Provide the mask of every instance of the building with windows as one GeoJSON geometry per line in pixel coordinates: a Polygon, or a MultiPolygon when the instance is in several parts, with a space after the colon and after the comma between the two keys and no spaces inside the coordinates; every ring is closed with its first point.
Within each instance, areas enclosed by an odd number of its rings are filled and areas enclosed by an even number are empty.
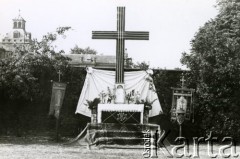
{"type": "MultiPolygon", "coordinates": [[[[22,54],[27,52],[29,53],[34,52],[31,50],[32,44],[31,33],[27,32],[26,29],[26,21],[19,15],[18,17],[13,19],[12,22],[12,28],[10,32],[6,34],[0,43],[0,59],[16,56],[17,57],[21,56],[22,54]]],[[[71,67],[90,67],[106,69],[114,69],[116,64],[116,56],[112,55],[105,55],[83,54],[62,54],[65,56],[71,59],[71,61],[69,61],[71,67]]],[[[124,60],[125,68],[132,68],[132,58],[129,58],[127,52],[125,52],[125,58],[124,60]]]]}
{"type": "Polygon", "coordinates": [[[22,52],[29,52],[31,48],[32,39],[31,38],[31,33],[27,32],[26,29],[26,21],[19,15],[17,18],[13,19],[13,27],[11,31],[5,35],[5,36],[0,43],[0,48],[5,50],[4,52],[2,51],[0,55],[0,58],[5,58],[15,56],[20,56],[18,55],[22,52]]]}
{"type": "MultiPolygon", "coordinates": [[[[70,58],[71,60],[69,62],[72,67],[89,67],[105,69],[114,69],[116,64],[116,56],[112,55],[103,55],[85,54],[66,54],[63,56],[70,58]]],[[[124,61],[125,68],[132,68],[132,58],[129,58],[127,53],[125,53],[125,57],[124,61]]]]}

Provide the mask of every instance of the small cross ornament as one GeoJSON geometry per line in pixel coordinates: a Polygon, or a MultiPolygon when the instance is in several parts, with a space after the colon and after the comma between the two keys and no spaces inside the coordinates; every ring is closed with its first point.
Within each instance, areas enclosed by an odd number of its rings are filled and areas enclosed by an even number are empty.
{"type": "Polygon", "coordinates": [[[185,84],[185,80],[186,82],[184,75],[182,73],[182,78],[180,79],[181,83],[181,87],[184,88],[185,84]]]}
{"type": "Polygon", "coordinates": [[[59,82],[61,82],[61,77],[62,73],[60,69],[57,73],[58,75],[59,82]]]}

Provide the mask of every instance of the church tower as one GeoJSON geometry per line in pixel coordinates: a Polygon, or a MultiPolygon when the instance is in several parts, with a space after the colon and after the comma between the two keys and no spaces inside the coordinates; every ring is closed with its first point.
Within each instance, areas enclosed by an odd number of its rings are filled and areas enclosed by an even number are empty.
{"type": "Polygon", "coordinates": [[[25,25],[26,21],[19,15],[20,16],[14,19],[13,20],[13,29],[21,29],[25,30],[25,25]]]}
{"type": "Polygon", "coordinates": [[[19,52],[26,53],[30,51],[32,42],[31,35],[31,33],[27,32],[26,29],[26,21],[21,17],[20,12],[18,16],[12,20],[13,26],[12,31],[11,31],[5,35],[5,36],[0,44],[0,48],[1,48],[5,49],[7,53],[3,56],[4,55],[0,56],[0,57],[5,58],[13,56],[20,56],[19,53],[19,52]]]}

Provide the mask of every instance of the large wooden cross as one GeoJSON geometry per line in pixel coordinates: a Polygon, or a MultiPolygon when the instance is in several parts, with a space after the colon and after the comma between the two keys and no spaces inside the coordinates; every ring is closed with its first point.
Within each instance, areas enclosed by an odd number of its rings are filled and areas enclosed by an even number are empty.
{"type": "Polygon", "coordinates": [[[92,39],[115,39],[116,41],[116,75],[115,80],[116,84],[123,84],[124,82],[124,56],[125,44],[125,40],[148,40],[149,38],[149,32],[143,32],[129,31],[125,31],[125,7],[117,7],[117,31],[93,31],[92,34],[92,39]]]}

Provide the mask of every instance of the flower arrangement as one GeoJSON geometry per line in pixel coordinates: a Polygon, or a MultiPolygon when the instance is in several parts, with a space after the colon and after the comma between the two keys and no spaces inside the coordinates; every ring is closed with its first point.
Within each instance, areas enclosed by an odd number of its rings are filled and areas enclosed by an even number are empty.
{"type": "Polygon", "coordinates": [[[127,96],[125,96],[128,102],[128,104],[134,101],[135,97],[133,96],[129,93],[127,94],[125,95],[127,96]]]}
{"type": "Polygon", "coordinates": [[[127,99],[128,104],[131,103],[133,103],[135,101],[136,95],[135,91],[133,89],[131,92],[125,95],[126,101],[127,99]]]}
{"type": "Polygon", "coordinates": [[[102,90],[99,94],[99,96],[98,94],[101,103],[104,104],[109,103],[113,103],[111,102],[115,99],[115,95],[114,95],[109,87],[107,87],[107,91],[102,90]]]}
{"type": "Polygon", "coordinates": [[[109,87],[107,88],[108,90],[108,96],[107,103],[111,103],[113,99],[114,100],[115,99],[115,95],[114,95],[109,87]]]}

